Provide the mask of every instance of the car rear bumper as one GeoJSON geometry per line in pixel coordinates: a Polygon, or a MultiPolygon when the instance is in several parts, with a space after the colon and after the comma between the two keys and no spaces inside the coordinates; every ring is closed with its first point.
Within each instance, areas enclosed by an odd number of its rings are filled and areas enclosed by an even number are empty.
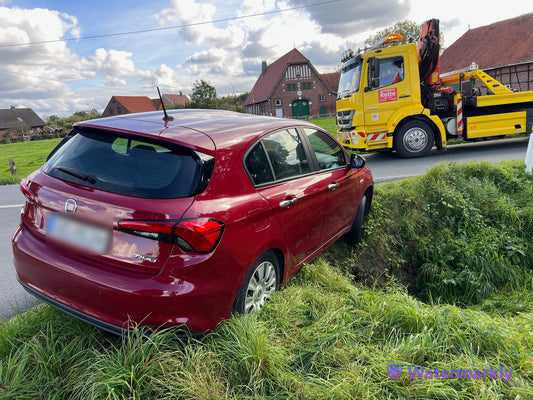
{"type": "Polygon", "coordinates": [[[19,279],[17,279],[26,291],[40,300],[51,305],[52,306],[69,315],[92,325],[98,328],[117,335],[122,335],[132,333],[133,330],[120,327],[106,322],[92,317],[67,306],[44,295],[37,290],[27,285],[19,279]]]}
{"type": "Polygon", "coordinates": [[[141,274],[118,270],[111,267],[95,266],[80,257],[71,257],[64,255],[37,239],[22,225],[16,232],[13,239],[13,255],[18,280],[27,291],[36,297],[70,315],[111,333],[122,335],[132,331],[136,326],[142,329],[158,327],[181,326],[191,332],[203,333],[216,327],[218,323],[230,316],[233,299],[225,292],[214,282],[208,282],[204,273],[200,284],[169,276],[141,274]]]}

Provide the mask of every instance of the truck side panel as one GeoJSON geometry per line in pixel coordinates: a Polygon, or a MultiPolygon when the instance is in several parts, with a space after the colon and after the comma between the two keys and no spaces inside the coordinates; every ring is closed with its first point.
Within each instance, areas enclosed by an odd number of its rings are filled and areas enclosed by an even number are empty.
{"type": "Polygon", "coordinates": [[[470,117],[466,118],[467,136],[468,139],[483,138],[518,133],[526,133],[526,123],[527,111],[519,111],[521,112],[516,112],[496,114],[482,116],[470,117]]]}

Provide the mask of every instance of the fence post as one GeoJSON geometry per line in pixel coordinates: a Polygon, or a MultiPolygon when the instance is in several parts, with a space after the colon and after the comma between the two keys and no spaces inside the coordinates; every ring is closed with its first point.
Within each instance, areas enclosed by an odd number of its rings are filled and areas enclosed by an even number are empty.
{"type": "Polygon", "coordinates": [[[15,163],[13,159],[9,159],[8,161],[9,163],[10,169],[12,176],[16,176],[17,174],[15,163]]]}
{"type": "Polygon", "coordinates": [[[533,172],[533,131],[530,136],[525,158],[526,168],[526,172],[530,173],[533,172]]]}

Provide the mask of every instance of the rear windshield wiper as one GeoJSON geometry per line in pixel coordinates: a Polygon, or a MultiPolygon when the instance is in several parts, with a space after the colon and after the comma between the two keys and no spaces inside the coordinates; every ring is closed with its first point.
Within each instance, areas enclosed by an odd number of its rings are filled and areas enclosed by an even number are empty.
{"type": "Polygon", "coordinates": [[[74,169],[67,167],[56,167],[56,169],[60,171],[70,175],[87,182],[91,184],[95,184],[97,180],[95,176],[87,174],[85,174],[74,169]]]}

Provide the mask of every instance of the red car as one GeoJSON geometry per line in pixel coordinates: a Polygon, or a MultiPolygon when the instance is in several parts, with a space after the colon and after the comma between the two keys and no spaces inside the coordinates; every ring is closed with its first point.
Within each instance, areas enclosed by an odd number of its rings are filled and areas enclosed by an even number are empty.
{"type": "Polygon", "coordinates": [[[44,166],[27,177],[20,185],[26,200],[20,225],[13,238],[14,261],[19,281],[30,293],[61,310],[107,331],[120,334],[136,325],[145,328],[184,326],[194,333],[205,333],[235,312],[246,313],[258,310],[270,296],[331,243],[343,236],[352,243],[360,239],[363,218],[370,210],[373,188],[371,173],[360,156],[348,154],[330,134],[308,122],[221,111],[181,110],[171,112],[168,119],[158,112],[125,115],[78,123],[67,137],[51,154],[44,166]]]}

